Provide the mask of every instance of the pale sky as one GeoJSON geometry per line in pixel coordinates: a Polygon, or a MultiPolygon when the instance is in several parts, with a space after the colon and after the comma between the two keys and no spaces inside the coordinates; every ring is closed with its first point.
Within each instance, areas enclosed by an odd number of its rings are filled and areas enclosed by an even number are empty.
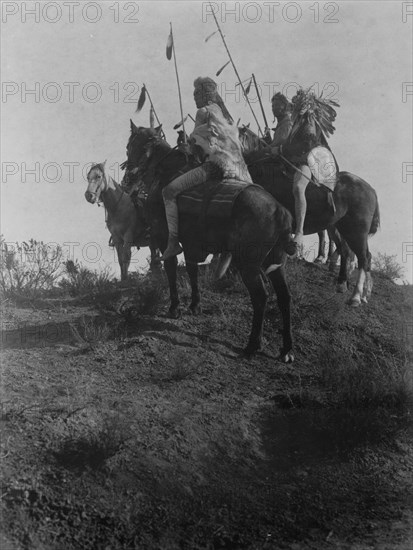
{"type": "MultiPolygon", "coordinates": [[[[87,184],[81,169],[89,163],[107,161],[114,179],[121,179],[116,166],[125,160],[125,147],[129,136],[130,118],[138,125],[149,125],[149,101],[139,115],[134,113],[142,82],[147,86],[169,142],[175,144],[176,134],[171,128],[181,119],[173,61],[166,60],[165,50],[170,20],[173,26],[184,112],[194,115],[193,82],[197,76],[212,76],[228,59],[218,33],[206,43],[204,39],[217,29],[206,2],[117,2],[112,0],[99,2],[2,2],[2,233],[8,242],[32,238],[61,244],[67,251],[74,250],[77,258],[92,269],[107,263],[119,277],[113,252],[108,246],[109,233],[105,227],[103,208],[88,204],[83,196],[87,184]]],[[[381,211],[381,230],[370,241],[371,251],[397,255],[398,262],[406,268],[408,280],[412,281],[413,238],[412,233],[412,108],[413,102],[412,47],[413,2],[384,2],[218,2],[213,4],[242,80],[254,73],[260,85],[268,121],[272,121],[270,97],[274,91],[283,91],[291,98],[297,86],[312,86],[339,101],[336,132],[329,142],[342,169],[356,174],[369,182],[377,190],[381,211]]],[[[234,93],[236,78],[230,65],[216,79],[226,104],[233,117],[256,128],[246,102],[234,93]]],[[[257,118],[263,125],[258,103],[253,103],[257,118]]],[[[313,236],[305,238],[308,247],[318,239],[313,236]]],[[[146,249],[140,252],[140,266],[148,254],[146,249]]]]}

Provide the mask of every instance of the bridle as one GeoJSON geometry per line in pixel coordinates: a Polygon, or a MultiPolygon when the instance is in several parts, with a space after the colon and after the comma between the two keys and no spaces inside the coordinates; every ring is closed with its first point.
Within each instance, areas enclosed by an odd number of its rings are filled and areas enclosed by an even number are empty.
{"type": "Polygon", "coordinates": [[[99,170],[99,174],[100,175],[95,178],[99,177],[101,181],[99,183],[97,186],[95,191],[88,191],[92,197],[96,198],[95,199],[94,203],[100,205],[101,201],[102,203],[101,197],[102,193],[106,192],[108,188],[108,183],[105,175],[103,171],[102,171],[96,167],[93,167],[94,170],[99,170]]]}
{"type": "MultiPolygon", "coordinates": [[[[98,176],[101,180],[95,192],[88,191],[92,196],[96,197],[95,203],[100,207],[104,200],[100,198],[103,194],[103,193],[107,192],[109,188],[108,178],[106,176],[105,172],[99,169],[99,176],[98,176]]],[[[120,188],[121,193],[113,211],[113,215],[116,212],[120,202],[125,192],[123,188],[114,182],[116,186],[120,188]]],[[[105,214],[105,223],[107,223],[108,217],[108,211],[104,204],[105,214]]]]}

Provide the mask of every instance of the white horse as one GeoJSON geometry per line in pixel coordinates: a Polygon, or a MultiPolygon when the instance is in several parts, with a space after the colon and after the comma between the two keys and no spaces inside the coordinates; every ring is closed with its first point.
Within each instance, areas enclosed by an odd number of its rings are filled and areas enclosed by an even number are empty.
{"type": "Polygon", "coordinates": [[[121,281],[127,280],[131,256],[131,247],[136,246],[137,248],[149,246],[151,251],[151,267],[159,263],[156,248],[151,246],[148,228],[144,217],[143,206],[135,206],[127,192],[105,172],[105,162],[93,165],[87,175],[88,185],[85,195],[86,200],[92,204],[103,202],[106,213],[106,224],[111,234],[111,241],[116,249],[121,272],[121,281]]]}

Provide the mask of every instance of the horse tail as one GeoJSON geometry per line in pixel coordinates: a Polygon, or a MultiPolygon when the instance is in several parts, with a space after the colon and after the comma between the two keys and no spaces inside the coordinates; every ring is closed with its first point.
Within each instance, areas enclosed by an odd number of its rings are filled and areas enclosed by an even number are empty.
{"type": "Polygon", "coordinates": [[[380,226],[380,218],[379,205],[378,200],[376,194],[376,205],[372,221],[369,232],[369,235],[374,235],[377,231],[380,226]]]}

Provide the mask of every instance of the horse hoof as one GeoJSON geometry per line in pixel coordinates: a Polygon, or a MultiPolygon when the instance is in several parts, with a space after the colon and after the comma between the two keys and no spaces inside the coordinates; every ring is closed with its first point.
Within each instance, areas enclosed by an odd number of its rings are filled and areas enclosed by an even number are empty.
{"type": "Polygon", "coordinates": [[[181,312],[179,308],[169,309],[168,314],[168,318],[173,319],[177,319],[181,318],[181,312]]]}
{"type": "Polygon", "coordinates": [[[344,282],[336,285],[336,292],[339,293],[346,293],[348,289],[347,287],[347,283],[345,282],[344,282]]]}
{"type": "Polygon", "coordinates": [[[315,264],[322,264],[323,262],[323,258],[321,257],[317,257],[314,261],[315,264]]]}
{"type": "Polygon", "coordinates": [[[367,304],[368,302],[367,297],[365,296],[361,298],[361,302],[367,304]]]}
{"type": "Polygon", "coordinates": [[[195,316],[200,315],[202,311],[201,306],[197,304],[197,305],[190,306],[189,309],[190,313],[195,316]]]}
{"type": "Polygon", "coordinates": [[[291,350],[287,352],[281,351],[280,355],[278,359],[282,362],[287,364],[289,363],[293,363],[295,359],[294,352],[291,350]]]}
{"type": "Polygon", "coordinates": [[[361,300],[358,298],[352,298],[346,303],[351,307],[359,307],[361,304],[361,300]]]}

